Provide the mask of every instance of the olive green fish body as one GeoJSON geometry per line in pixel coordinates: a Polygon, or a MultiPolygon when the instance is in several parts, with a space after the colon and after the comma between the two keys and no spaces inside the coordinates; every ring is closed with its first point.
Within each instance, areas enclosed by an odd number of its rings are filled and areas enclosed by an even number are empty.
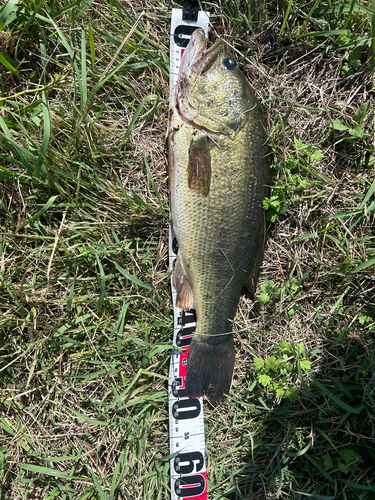
{"type": "Polygon", "coordinates": [[[209,51],[205,51],[205,42],[202,33],[194,32],[190,57],[192,68],[183,66],[171,110],[169,134],[170,156],[170,192],[172,225],[179,247],[175,282],[180,307],[187,309],[194,306],[197,316],[197,327],[189,352],[186,381],[186,391],[189,396],[198,396],[203,393],[216,402],[230,389],[234,363],[234,348],[232,334],[232,324],[243,285],[248,281],[254,293],[262,258],[264,239],[264,216],[262,204],[268,179],[268,169],[264,158],[266,139],[261,111],[252,90],[238,69],[227,69],[222,62],[231,58],[223,42],[217,42],[209,51]],[[209,70],[203,73],[208,64],[209,70]]]}

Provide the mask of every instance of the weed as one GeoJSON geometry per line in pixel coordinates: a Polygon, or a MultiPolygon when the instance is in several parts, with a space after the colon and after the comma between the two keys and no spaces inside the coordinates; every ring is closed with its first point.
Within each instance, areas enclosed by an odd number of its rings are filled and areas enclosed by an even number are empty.
{"type": "Polygon", "coordinates": [[[303,343],[299,343],[295,348],[289,343],[282,341],[275,349],[275,355],[267,356],[265,359],[259,358],[254,359],[253,364],[255,369],[258,373],[257,378],[258,383],[267,388],[271,394],[274,393],[277,398],[285,397],[292,402],[297,401],[299,397],[299,393],[298,388],[294,387],[295,379],[298,374],[298,366],[303,370],[307,371],[311,369],[311,365],[306,356],[306,352],[303,343]]]}

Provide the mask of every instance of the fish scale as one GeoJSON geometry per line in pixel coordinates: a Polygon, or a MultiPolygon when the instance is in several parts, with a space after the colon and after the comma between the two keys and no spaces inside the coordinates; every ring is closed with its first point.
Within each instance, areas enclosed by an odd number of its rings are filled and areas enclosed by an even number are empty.
{"type": "Polygon", "coordinates": [[[183,59],[183,64],[171,106],[169,143],[170,149],[170,192],[172,225],[179,245],[178,257],[181,268],[181,308],[195,307],[197,317],[197,329],[191,344],[187,366],[186,384],[187,396],[198,396],[204,393],[213,401],[221,400],[223,394],[229,392],[234,364],[234,348],[232,334],[232,324],[243,285],[249,278],[254,293],[263,253],[265,221],[262,206],[268,180],[268,167],[266,159],[266,138],[261,110],[252,90],[239,70],[229,72],[221,63],[232,56],[226,45],[220,40],[207,51],[203,32],[195,31],[183,59]]]}

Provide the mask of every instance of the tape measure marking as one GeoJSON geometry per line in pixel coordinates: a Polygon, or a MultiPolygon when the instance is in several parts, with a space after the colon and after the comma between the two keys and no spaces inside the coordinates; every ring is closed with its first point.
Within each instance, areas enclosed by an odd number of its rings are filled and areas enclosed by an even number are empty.
{"type": "MultiPolygon", "coordinates": [[[[175,455],[170,461],[171,491],[171,500],[187,499],[202,500],[207,500],[207,483],[203,403],[203,398],[187,398],[185,394],[185,381],[187,361],[190,343],[196,328],[196,317],[194,311],[180,311],[176,306],[176,292],[171,279],[172,294],[174,313],[174,327],[173,344],[182,350],[172,350],[169,377],[169,421],[170,453],[175,455]]],[[[183,20],[182,9],[172,9],[172,14],[170,40],[170,92],[177,81],[183,53],[188,44],[191,35],[198,26],[203,29],[207,36],[209,21],[209,13],[200,10],[197,21],[189,21],[183,20]]],[[[173,231],[170,226],[169,237],[169,266],[172,271],[176,257],[173,231]]]]}

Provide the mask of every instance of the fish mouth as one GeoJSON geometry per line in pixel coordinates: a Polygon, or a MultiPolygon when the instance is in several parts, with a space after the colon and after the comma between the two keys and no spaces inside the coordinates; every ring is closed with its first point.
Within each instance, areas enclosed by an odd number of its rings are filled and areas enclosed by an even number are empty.
{"type": "Polygon", "coordinates": [[[182,58],[178,80],[175,93],[175,106],[182,120],[187,123],[192,124],[199,114],[200,110],[197,103],[194,104],[194,99],[192,100],[191,92],[195,87],[200,77],[205,75],[217,62],[223,60],[220,56],[225,54],[226,47],[223,40],[217,40],[208,50],[205,34],[202,29],[198,29],[193,32],[188,46],[182,58]]]}
{"type": "Polygon", "coordinates": [[[203,30],[198,29],[193,32],[188,46],[184,54],[180,70],[180,78],[188,76],[190,73],[201,74],[207,73],[212,66],[213,66],[224,46],[223,40],[217,40],[211,47],[207,49],[207,41],[203,30]]]}
{"type": "Polygon", "coordinates": [[[202,54],[199,61],[197,61],[197,65],[199,65],[199,71],[202,75],[208,72],[218,59],[221,52],[223,52],[224,45],[225,45],[223,40],[218,39],[213,45],[202,54]]]}

